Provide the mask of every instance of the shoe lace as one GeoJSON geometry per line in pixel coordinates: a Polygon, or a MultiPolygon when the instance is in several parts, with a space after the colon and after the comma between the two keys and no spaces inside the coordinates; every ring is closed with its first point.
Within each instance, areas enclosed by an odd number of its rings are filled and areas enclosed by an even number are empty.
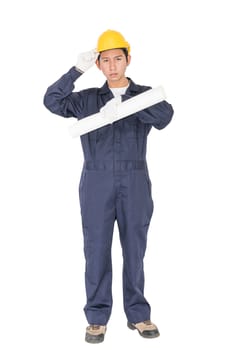
{"type": "Polygon", "coordinates": [[[149,325],[151,325],[152,324],[150,320],[146,320],[145,322],[144,320],[144,324],[149,325]]]}
{"type": "Polygon", "coordinates": [[[94,330],[98,330],[100,327],[100,325],[90,325],[90,327],[89,325],[90,329],[94,330]]]}

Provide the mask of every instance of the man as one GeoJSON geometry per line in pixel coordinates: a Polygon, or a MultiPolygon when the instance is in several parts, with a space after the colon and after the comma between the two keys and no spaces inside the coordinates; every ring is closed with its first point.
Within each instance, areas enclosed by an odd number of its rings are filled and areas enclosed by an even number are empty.
{"type": "MultiPolygon", "coordinates": [[[[163,101],[125,118],[81,136],[81,140],[84,154],[84,164],[80,184],[80,202],[84,239],[84,248],[86,263],[85,279],[87,300],[84,310],[89,325],[86,329],[86,341],[90,343],[98,343],[104,340],[107,324],[111,314],[112,304],[112,273],[111,250],[114,224],[117,220],[123,255],[123,289],[124,307],[129,329],[137,329],[140,335],[147,338],[153,338],[159,336],[158,328],[150,321],[151,308],[144,295],[144,277],[143,260],[146,248],[147,233],[153,211],[153,201],[151,195],[151,184],[148,173],[146,161],[146,147],[147,137],[152,127],[162,129],[172,120],[173,108],[168,102],[163,101]]],[[[47,89],[44,99],[45,106],[52,112],[65,117],[74,117],[80,119],[102,111],[107,115],[113,113],[119,103],[119,95],[122,102],[151,88],[150,87],[137,85],[125,75],[127,67],[130,63],[130,46],[120,32],[109,30],[101,34],[98,40],[97,49],[79,55],[77,65],[73,67],[56,82],[47,89]],[[92,88],[73,93],[74,83],[88,68],[95,64],[102,72],[106,78],[105,84],[100,88],[92,88]]]]}

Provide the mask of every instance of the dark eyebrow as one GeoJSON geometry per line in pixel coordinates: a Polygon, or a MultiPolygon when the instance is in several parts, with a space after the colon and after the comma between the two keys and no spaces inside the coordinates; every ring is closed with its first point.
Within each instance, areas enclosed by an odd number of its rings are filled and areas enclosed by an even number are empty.
{"type": "MultiPolygon", "coordinates": [[[[124,56],[123,54],[119,54],[121,55],[117,55],[112,58],[120,58],[124,56]]],[[[109,56],[102,56],[101,59],[109,59],[109,56]]]]}

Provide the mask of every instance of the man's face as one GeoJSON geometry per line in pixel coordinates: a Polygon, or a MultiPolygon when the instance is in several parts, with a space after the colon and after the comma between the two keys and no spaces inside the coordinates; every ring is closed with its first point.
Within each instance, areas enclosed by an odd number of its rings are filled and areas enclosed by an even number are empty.
{"type": "Polygon", "coordinates": [[[124,79],[125,81],[125,73],[126,69],[130,62],[131,57],[129,55],[128,58],[128,62],[125,55],[122,49],[111,49],[113,50],[108,50],[101,52],[99,60],[96,63],[98,67],[103,73],[107,79],[107,81],[111,84],[115,85],[118,83],[120,84],[124,79]]]}

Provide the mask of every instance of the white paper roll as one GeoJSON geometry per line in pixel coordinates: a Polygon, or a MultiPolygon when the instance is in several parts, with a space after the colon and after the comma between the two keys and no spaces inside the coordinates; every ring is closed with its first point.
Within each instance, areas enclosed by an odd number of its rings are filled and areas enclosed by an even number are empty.
{"type": "MultiPolygon", "coordinates": [[[[150,89],[131,98],[123,102],[118,106],[117,110],[117,114],[112,118],[112,122],[119,120],[139,111],[147,108],[155,104],[165,100],[165,94],[163,89],[160,85],[160,87],[150,89]]],[[[109,124],[109,121],[105,118],[103,112],[99,112],[97,113],[82,119],[78,121],[73,125],[69,129],[71,136],[74,137],[80,136],[92,131],[109,124]]]]}

